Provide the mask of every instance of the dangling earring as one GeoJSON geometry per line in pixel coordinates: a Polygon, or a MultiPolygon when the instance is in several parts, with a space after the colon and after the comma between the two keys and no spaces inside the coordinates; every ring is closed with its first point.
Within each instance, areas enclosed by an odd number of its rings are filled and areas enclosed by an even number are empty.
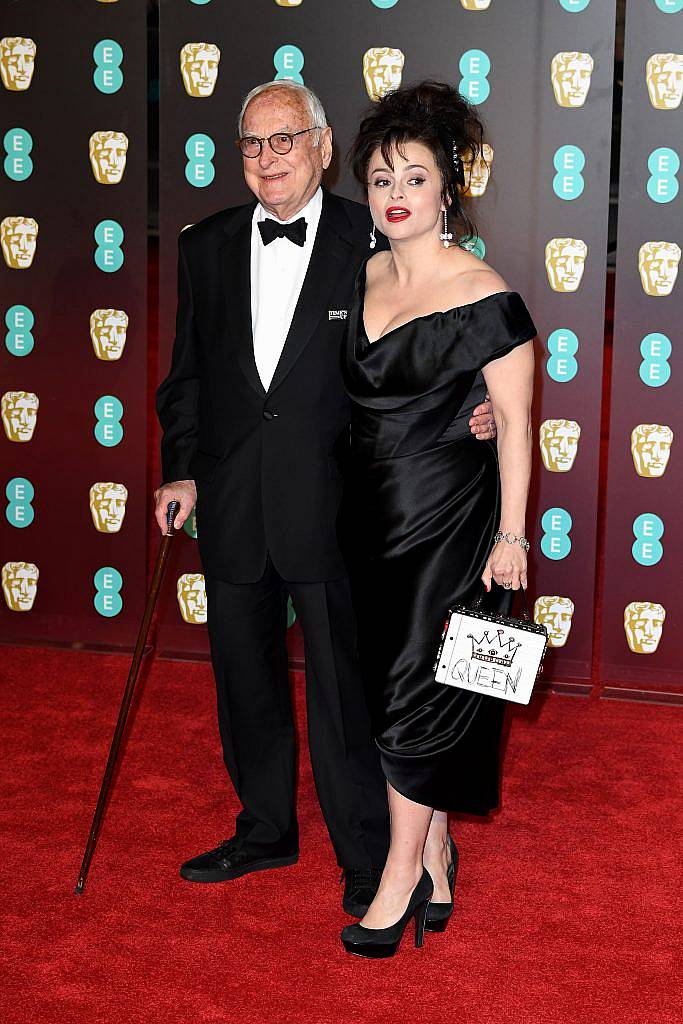
{"type": "Polygon", "coordinates": [[[374,226],[374,222],[372,229],[370,233],[370,241],[369,245],[372,250],[376,247],[375,224],[374,226]]]}
{"type": "Polygon", "coordinates": [[[444,248],[448,249],[453,238],[453,234],[448,231],[447,211],[444,208],[443,213],[443,230],[440,235],[440,239],[442,242],[444,248]]]}

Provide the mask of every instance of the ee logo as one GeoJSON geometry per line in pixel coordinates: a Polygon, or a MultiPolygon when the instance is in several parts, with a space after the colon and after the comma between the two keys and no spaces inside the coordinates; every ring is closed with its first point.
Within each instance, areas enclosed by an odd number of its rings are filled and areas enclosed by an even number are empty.
{"type": "Polygon", "coordinates": [[[288,80],[303,84],[304,82],[301,72],[304,66],[304,56],[301,50],[296,46],[292,44],[285,44],[278,49],[274,54],[273,61],[276,71],[275,80],[288,80]]]}
{"type": "Polygon", "coordinates": [[[116,41],[109,39],[103,39],[96,44],[93,51],[93,58],[96,66],[93,75],[94,84],[99,91],[106,94],[112,94],[118,91],[123,83],[123,74],[120,67],[123,60],[123,51],[121,47],[116,41]]]}
{"type": "Polygon", "coordinates": [[[632,546],[632,554],[635,561],[644,566],[649,566],[657,564],[663,556],[663,547],[660,541],[664,531],[664,525],[660,517],[653,513],[643,513],[636,518],[633,523],[633,533],[636,538],[632,546]]]}
{"type": "Polygon", "coordinates": [[[119,444],[123,437],[124,431],[120,421],[123,415],[123,406],[119,399],[110,395],[100,396],[95,404],[94,409],[96,420],[94,431],[95,437],[99,444],[105,447],[113,447],[119,444]]]}
{"type": "Polygon", "coordinates": [[[115,568],[106,566],[101,568],[95,573],[93,581],[96,591],[93,602],[96,610],[102,617],[114,617],[122,611],[123,603],[120,593],[123,582],[122,576],[115,568]]]}
{"type": "Polygon", "coordinates": [[[560,560],[568,556],[571,550],[571,541],[569,534],[572,527],[572,519],[570,515],[565,509],[558,507],[547,509],[542,518],[541,523],[544,533],[541,542],[541,549],[546,558],[553,560],[560,560]]]}
{"type": "Polygon", "coordinates": [[[683,0],[654,0],[657,7],[662,13],[677,13],[683,10],[683,0]]]}
{"type": "Polygon", "coordinates": [[[575,377],[578,371],[578,364],[575,357],[579,347],[579,342],[575,333],[569,329],[561,328],[552,332],[548,338],[547,345],[550,354],[546,366],[548,374],[554,381],[562,383],[570,381],[575,377]]]}
{"type": "Polygon", "coordinates": [[[8,502],[6,516],[9,523],[16,528],[23,528],[28,526],[34,521],[34,510],[31,503],[34,497],[34,487],[28,479],[18,477],[10,480],[6,487],[5,492],[8,502]]]}
{"type": "Polygon", "coordinates": [[[95,227],[94,236],[97,246],[94,256],[95,263],[102,272],[112,273],[118,271],[124,263],[124,254],[121,248],[125,233],[119,223],[113,220],[103,220],[95,227]]]}
{"type": "Polygon", "coordinates": [[[667,383],[671,375],[671,369],[668,361],[672,352],[672,345],[670,339],[662,333],[654,332],[645,336],[641,342],[640,351],[643,358],[639,372],[640,378],[644,384],[650,387],[659,387],[667,383]]]}
{"type": "Polygon", "coordinates": [[[486,246],[483,239],[478,236],[477,237],[469,239],[463,246],[466,250],[472,253],[479,258],[483,260],[486,252],[486,246]]]}
{"type": "Polygon", "coordinates": [[[210,0],[191,0],[191,2],[197,5],[202,5],[206,4],[210,2],[210,0]]]}
{"type": "Polygon", "coordinates": [[[30,176],[33,170],[33,163],[29,154],[33,147],[33,141],[29,132],[21,128],[13,128],[6,132],[4,138],[4,147],[6,155],[4,162],[4,169],[7,176],[14,181],[24,181],[30,176]]]}
{"type": "Polygon", "coordinates": [[[573,13],[579,13],[585,10],[589,6],[590,0],[559,0],[561,7],[566,11],[573,13]]]}
{"type": "Polygon", "coordinates": [[[483,103],[488,97],[490,93],[490,86],[487,77],[491,69],[491,63],[489,57],[483,50],[472,49],[465,52],[460,59],[459,66],[462,78],[459,84],[459,91],[466,99],[475,104],[483,103]]]}
{"type": "Polygon", "coordinates": [[[553,190],[558,197],[564,200],[573,200],[579,197],[583,192],[585,183],[581,173],[585,166],[585,156],[581,148],[571,145],[566,145],[558,148],[552,161],[556,171],[553,181],[553,190]]]}
{"type": "Polygon", "coordinates": [[[287,627],[288,629],[292,627],[296,621],[296,611],[295,611],[291,596],[289,596],[287,606],[287,627]]]}
{"type": "Polygon", "coordinates": [[[186,520],[183,525],[183,529],[190,538],[197,539],[196,505],[186,520]]]}
{"type": "Polygon", "coordinates": [[[384,9],[389,9],[395,6],[398,2],[398,0],[372,0],[372,2],[377,8],[384,9]]]}
{"type": "Polygon", "coordinates": [[[31,331],[34,325],[34,317],[32,312],[28,307],[21,305],[14,305],[7,310],[5,317],[5,322],[8,329],[5,340],[6,348],[13,356],[22,357],[30,354],[34,346],[34,339],[31,331]]]}
{"type": "Polygon", "coordinates": [[[680,167],[680,158],[674,150],[666,147],[661,147],[651,152],[647,164],[650,175],[647,184],[647,193],[654,202],[661,203],[667,203],[676,198],[679,190],[679,184],[676,175],[680,167]]]}
{"type": "Polygon", "coordinates": [[[189,137],[185,146],[185,152],[188,159],[185,169],[185,175],[188,182],[195,187],[204,187],[210,185],[215,176],[215,169],[212,162],[215,152],[215,145],[210,136],[198,132],[189,137]]]}

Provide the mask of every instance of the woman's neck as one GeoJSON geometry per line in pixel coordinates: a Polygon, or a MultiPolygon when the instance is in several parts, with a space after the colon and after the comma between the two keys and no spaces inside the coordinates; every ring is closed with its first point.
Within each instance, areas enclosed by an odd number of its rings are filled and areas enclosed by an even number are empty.
{"type": "Polygon", "coordinates": [[[432,232],[427,235],[409,239],[390,241],[391,257],[389,272],[394,278],[397,286],[401,288],[413,288],[423,283],[432,282],[446,267],[451,273],[455,265],[453,261],[459,261],[460,250],[454,245],[446,249],[432,232]]]}

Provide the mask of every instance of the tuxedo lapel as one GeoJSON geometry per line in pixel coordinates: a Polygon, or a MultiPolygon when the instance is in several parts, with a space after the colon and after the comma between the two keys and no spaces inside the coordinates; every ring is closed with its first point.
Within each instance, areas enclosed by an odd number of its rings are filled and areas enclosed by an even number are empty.
{"type": "Polygon", "coordinates": [[[231,225],[228,238],[221,248],[221,277],[225,302],[225,315],[231,342],[234,346],[238,362],[247,380],[257,393],[263,397],[265,392],[257,370],[254,355],[251,310],[251,236],[253,205],[250,205],[236,225],[231,225]]]}

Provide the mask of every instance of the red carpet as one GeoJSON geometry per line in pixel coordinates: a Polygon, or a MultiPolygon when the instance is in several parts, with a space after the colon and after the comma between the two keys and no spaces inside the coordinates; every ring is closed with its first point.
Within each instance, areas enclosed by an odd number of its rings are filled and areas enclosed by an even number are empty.
{"type": "Polygon", "coordinates": [[[472,1024],[667,1024],[680,1021],[675,992],[675,905],[679,895],[674,797],[677,787],[680,718],[677,709],[552,696],[515,715],[507,744],[503,812],[483,824],[469,820],[453,824],[462,855],[456,913],[445,936],[430,936],[421,952],[407,940],[394,961],[369,962],[347,956],[337,936],[347,919],[341,910],[338,874],[314,796],[307,758],[302,756],[300,799],[303,853],[297,866],[216,886],[193,886],[177,877],[178,862],[229,835],[235,806],[228,794],[218,750],[210,672],[207,665],[155,662],[146,682],[85,894],[76,898],[73,891],[128,663],[123,657],[46,650],[1,649],[4,799],[4,977],[0,1006],[6,1024],[111,1024],[263,1024],[388,1024],[396,1021],[472,1024]]]}

